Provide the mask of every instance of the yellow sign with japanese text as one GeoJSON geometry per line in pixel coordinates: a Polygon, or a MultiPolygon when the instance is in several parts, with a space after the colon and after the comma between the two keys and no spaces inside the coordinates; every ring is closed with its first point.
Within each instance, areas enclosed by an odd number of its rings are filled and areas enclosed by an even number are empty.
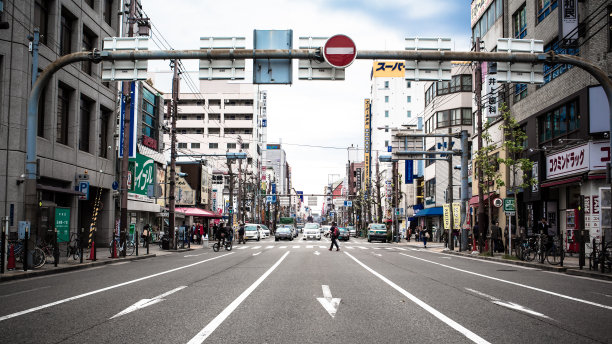
{"type": "Polygon", "coordinates": [[[374,61],[373,66],[373,77],[405,77],[405,61],[374,61]]]}
{"type": "MultiPolygon", "coordinates": [[[[460,229],[460,217],[461,215],[460,210],[461,208],[460,203],[454,203],[452,204],[453,218],[453,229],[460,229]]],[[[449,204],[444,204],[443,207],[443,225],[445,230],[448,230],[450,227],[450,213],[451,209],[449,204]]]]}
{"type": "Polygon", "coordinates": [[[448,230],[450,227],[450,205],[448,204],[444,204],[443,207],[443,226],[444,230],[448,230]]]}

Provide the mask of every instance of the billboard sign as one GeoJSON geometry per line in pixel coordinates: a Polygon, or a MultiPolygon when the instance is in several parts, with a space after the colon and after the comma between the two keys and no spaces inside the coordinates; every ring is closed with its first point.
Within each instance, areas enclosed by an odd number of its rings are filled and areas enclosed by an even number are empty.
{"type": "Polygon", "coordinates": [[[370,99],[365,99],[364,102],[364,153],[365,177],[365,190],[369,189],[370,178],[371,166],[371,129],[371,106],[370,99]]]}
{"type": "MultiPolygon", "coordinates": [[[[129,158],[135,158],[136,156],[137,129],[138,113],[137,109],[138,89],[136,82],[131,82],[130,99],[130,117],[129,130],[130,134],[129,143],[129,158]]],[[[125,98],[121,96],[120,117],[120,131],[119,144],[118,148],[119,158],[123,158],[123,148],[125,124],[125,109],[126,105],[125,98]]]]}

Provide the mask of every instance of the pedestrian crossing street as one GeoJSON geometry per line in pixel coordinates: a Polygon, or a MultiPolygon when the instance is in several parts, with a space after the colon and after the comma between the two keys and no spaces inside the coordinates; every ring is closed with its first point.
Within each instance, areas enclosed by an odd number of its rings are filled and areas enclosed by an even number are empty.
{"type": "MultiPolygon", "coordinates": [[[[329,240],[326,244],[287,244],[265,245],[238,245],[234,246],[234,249],[239,250],[275,250],[279,249],[284,250],[308,250],[312,251],[324,249],[329,249],[330,245],[329,240]]],[[[348,250],[368,250],[391,251],[402,251],[415,250],[410,248],[394,247],[387,247],[368,245],[353,244],[353,245],[345,243],[345,244],[340,243],[340,248],[348,250]]]]}

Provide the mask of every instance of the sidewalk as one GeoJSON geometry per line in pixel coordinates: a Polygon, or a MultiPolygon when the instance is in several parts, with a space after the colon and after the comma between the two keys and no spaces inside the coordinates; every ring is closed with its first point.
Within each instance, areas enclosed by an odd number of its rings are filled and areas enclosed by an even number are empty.
{"type": "Polygon", "coordinates": [[[147,255],[146,247],[138,246],[138,257],[135,251],[132,256],[128,256],[124,258],[110,258],[110,251],[108,247],[96,248],[96,261],[88,260],[90,253],[89,249],[84,250],[83,264],[79,259],[75,260],[71,257],[66,257],[64,252],[60,252],[60,259],[56,268],[52,258],[45,263],[41,268],[30,268],[26,271],[24,271],[21,263],[17,261],[15,270],[7,271],[6,268],[4,274],[0,274],[0,283],[5,281],[35,277],[46,275],[59,273],[109,264],[139,260],[181,252],[204,248],[205,245],[192,244],[190,248],[186,247],[175,250],[162,250],[157,243],[149,245],[149,254],[147,255]]]}
{"type": "MultiPolygon", "coordinates": [[[[457,248],[452,252],[444,247],[444,243],[428,242],[426,250],[436,252],[453,255],[460,255],[478,259],[494,261],[523,266],[531,267],[539,269],[572,275],[612,281],[612,273],[602,273],[598,271],[588,269],[588,257],[585,258],[585,265],[581,270],[579,267],[579,260],[577,255],[569,256],[564,256],[563,267],[556,265],[550,265],[545,261],[543,264],[538,262],[528,262],[515,259],[509,259],[503,258],[504,253],[494,253],[494,257],[488,256],[484,256],[467,251],[459,252],[457,248]]],[[[408,246],[414,248],[423,249],[423,243],[412,240],[409,243],[404,240],[398,244],[404,246],[408,246]]]]}

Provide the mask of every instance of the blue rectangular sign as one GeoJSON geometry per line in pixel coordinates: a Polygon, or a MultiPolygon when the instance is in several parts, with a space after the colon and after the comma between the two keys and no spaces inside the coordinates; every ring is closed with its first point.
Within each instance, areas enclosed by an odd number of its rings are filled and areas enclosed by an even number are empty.
{"type": "Polygon", "coordinates": [[[273,194],[276,194],[276,185],[277,184],[273,183],[271,185],[271,190],[273,194]]]}
{"type": "Polygon", "coordinates": [[[303,203],[304,202],[303,191],[296,191],[297,194],[300,199],[301,200],[299,201],[303,203]]]}
{"type": "MultiPolygon", "coordinates": [[[[292,84],[292,59],[253,59],[253,83],[258,84],[292,84]]],[[[266,49],[279,50],[292,49],[292,30],[254,30],[254,49],[266,49]]]]}
{"type": "Polygon", "coordinates": [[[405,163],[405,184],[412,184],[414,180],[414,167],[413,165],[414,161],[412,160],[406,160],[405,163]]]}

